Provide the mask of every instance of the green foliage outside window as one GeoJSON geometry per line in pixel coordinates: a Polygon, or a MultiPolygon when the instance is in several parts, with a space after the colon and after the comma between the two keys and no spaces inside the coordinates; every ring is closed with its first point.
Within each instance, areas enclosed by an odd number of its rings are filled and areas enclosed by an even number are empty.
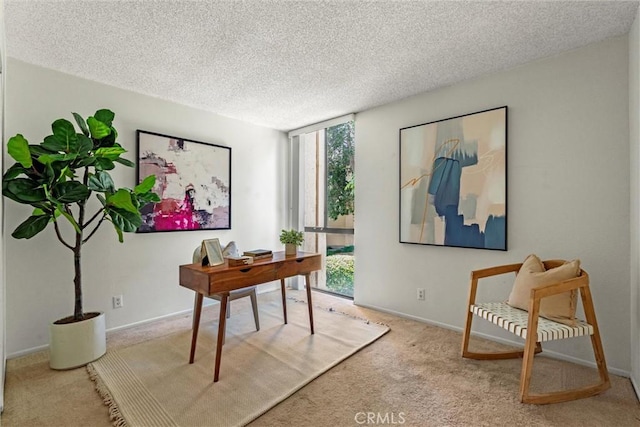
{"type": "Polygon", "coordinates": [[[355,135],[354,121],[350,121],[326,129],[327,157],[327,184],[328,216],[330,219],[335,220],[340,216],[349,215],[354,213],[354,171],[355,135]]]}
{"type": "Polygon", "coordinates": [[[326,283],[327,288],[332,291],[344,295],[353,296],[354,264],[354,259],[353,255],[332,255],[326,257],[326,270],[327,274],[326,283]]]}

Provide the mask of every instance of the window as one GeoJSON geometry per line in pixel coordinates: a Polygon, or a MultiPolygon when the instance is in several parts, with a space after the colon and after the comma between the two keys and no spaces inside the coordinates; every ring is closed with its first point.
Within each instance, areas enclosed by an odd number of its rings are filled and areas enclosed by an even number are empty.
{"type": "Polygon", "coordinates": [[[354,249],[354,232],[355,212],[354,208],[355,188],[354,182],[355,174],[354,154],[355,150],[355,129],[353,117],[349,116],[347,120],[336,120],[311,128],[304,129],[292,139],[292,147],[297,162],[299,182],[298,191],[292,190],[298,196],[297,211],[294,217],[298,218],[305,232],[304,250],[326,254],[325,270],[317,273],[312,281],[312,287],[348,297],[353,297],[353,280],[355,268],[354,249]]]}

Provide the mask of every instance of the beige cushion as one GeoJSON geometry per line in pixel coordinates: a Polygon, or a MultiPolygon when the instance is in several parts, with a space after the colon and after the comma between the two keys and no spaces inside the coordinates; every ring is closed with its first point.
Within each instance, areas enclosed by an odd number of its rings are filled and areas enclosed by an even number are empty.
{"type": "MultiPolygon", "coordinates": [[[[552,269],[546,270],[541,260],[535,255],[529,255],[524,262],[516,277],[511,293],[507,302],[511,306],[524,310],[528,310],[531,290],[542,286],[560,282],[577,277],[580,272],[580,260],[574,260],[552,269]]],[[[540,305],[540,316],[575,327],[575,316],[577,300],[577,289],[568,292],[543,298],[540,305]]]]}

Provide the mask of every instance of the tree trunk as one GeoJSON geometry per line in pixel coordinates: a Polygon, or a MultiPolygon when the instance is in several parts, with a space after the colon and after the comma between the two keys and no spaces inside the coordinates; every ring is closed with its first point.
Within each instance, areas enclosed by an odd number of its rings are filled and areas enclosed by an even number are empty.
{"type": "MultiPolygon", "coordinates": [[[[77,223],[80,231],[76,231],[76,237],[73,251],[74,255],[74,283],[75,295],[74,316],[74,320],[78,321],[83,320],[82,284],[81,259],[81,252],[83,241],[84,220],[86,200],[78,202],[79,211],[77,223]]],[[[86,186],[88,182],[89,174],[88,167],[85,167],[83,178],[83,184],[86,186]]]]}
{"type": "Polygon", "coordinates": [[[74,256],[74,281],[75,295],[74,316],[74,320],[79,321],[83,319],[82,291],[81,262],[82,233],[76,233],[76,243],[73,250],[74,256]]]}

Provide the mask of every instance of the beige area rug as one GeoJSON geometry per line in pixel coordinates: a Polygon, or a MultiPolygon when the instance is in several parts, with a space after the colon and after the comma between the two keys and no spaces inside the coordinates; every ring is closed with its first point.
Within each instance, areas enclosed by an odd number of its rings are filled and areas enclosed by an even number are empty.
{"type": "Polygon", "coordinates": [[[88,366],[89,373],[96,382],[96,387],[108,404],[116,425],[141,426],[232,426],[247,424],[328,370],[386,333],[388,327],[314,306],[315,335],[310,335],[307,303],[288,300],[288,325],[283,325],[281,304],[275,301],[260,305],[260,331],[256,332],[251,311],[234,312],[227,322],[226,341],[223,348],[219,382],[213,382],[217,327],[217,321],[201,325],[194,364],[188,364],[191,334],[189,330],[117,350],[110,350],[105,356],[88,366]]]}

